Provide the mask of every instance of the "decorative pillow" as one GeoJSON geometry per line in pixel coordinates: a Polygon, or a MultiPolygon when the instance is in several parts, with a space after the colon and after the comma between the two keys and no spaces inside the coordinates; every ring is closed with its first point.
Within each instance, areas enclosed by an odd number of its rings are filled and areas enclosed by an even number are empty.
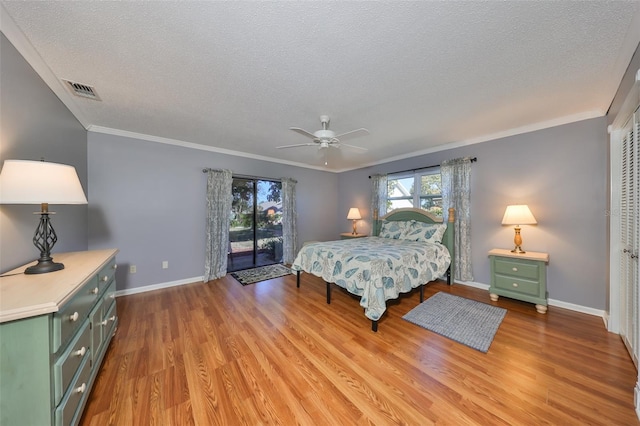
{"type": "Polygon", "coordinates": [[[433,243],[441,243],[447,227],[445,224],[431,224],[415,221],[411,221],[410,226],[405,234],[400,238],[413,241],[421,241],[433,243]]]}
{"type": "Polygon", "coordinates": [[[400,239],[405,234],[409,228],[410,223],[405,221],[389,221],[383,220],[382,223],[379,235],[379,237],[385,238],[396,239],[400,239]]]}

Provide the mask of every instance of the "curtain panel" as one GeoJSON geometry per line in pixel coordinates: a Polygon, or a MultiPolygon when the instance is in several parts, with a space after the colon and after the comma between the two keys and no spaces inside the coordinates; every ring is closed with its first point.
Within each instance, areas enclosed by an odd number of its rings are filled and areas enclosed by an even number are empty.
{"type": "Polygon", "coordinates": [[[388,193],[387,174],[376,174],[371,176],[371,207],[370,205],[372,222],[371,229],[371,235],[373,235],[375,231],[375,221],[386,214],[388,193]]]}
{"type": "Polygon", "coordinates": [[[206,227],[206,252],[205,263],[204,282],[223,277],[226,275],[229,250],[229,236],[230,216],[232,201],[232,172],[229,170],[208,170],[206,200],[207,204],[206,227]]]}
{"type": "Polygon", "coordinates": [[[454,247],[454,279],[469,281],[473,281],[471,258],[470,219],[471,213],[470,209],[471,201],[471,157],[467,157],[444,161],[440,168],[442,183],[443,211],[444,223],[448,221],[448,209],[452,206],[455,210],[455,217],[454,228],[455,232],[454,247]]]}
{"type": "Polygon", "coordinates": [[[292,264],[295,259],[297,252],[296,248],[297,238],[297,226],[296,193],[295,188],[297,181],[290,178],[281,178],[282,188],[282,207],[283,211],[282,222],[283,246],[283,255],[282,262],[285,264],[292,264]]]}

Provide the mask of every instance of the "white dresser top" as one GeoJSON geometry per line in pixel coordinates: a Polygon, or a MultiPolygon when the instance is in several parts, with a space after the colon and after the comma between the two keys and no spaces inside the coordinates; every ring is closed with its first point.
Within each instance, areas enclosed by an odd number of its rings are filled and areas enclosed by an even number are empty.
{"type": "Polygon", "coordinates": [[[55,312],[66,302],[87,282],[105,266],[118,251],[117,249],[108,249],[104,250],[97,250],[52,254],[54,262],[63,263],[66,267],[59,271],[41,274],[27,275],[21,272],[27,267],[37,263],[36,261],[7,272],[0,279],[0,323],[55,312]]]}

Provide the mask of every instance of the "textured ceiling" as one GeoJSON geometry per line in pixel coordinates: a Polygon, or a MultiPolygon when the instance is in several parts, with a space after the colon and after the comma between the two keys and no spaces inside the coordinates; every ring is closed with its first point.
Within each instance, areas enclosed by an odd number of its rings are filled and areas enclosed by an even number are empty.
{"type": "Polygon", "coordinates": [[[339,171],[405,157],[606,114],[622,76],[640,40],[640,2],[608,1],[404,2],[2,2],[0,28],[86,128],[93,131],[127,135],[274,160],[324,169],[322,157],[313,146],[280,150],[275,146],[309,142],[288,127],[300,127],[312,132],[320,128],[319,115],[331,116],[331,129],[338,133],[365,127],[371,135],[344,142],[369,148],[364,154],[347,148],[331,149],[327,169],[339,171]],[[98,102],[71,96],[59,80],[64,78],[94,86],[103,101],[98,102]]]}

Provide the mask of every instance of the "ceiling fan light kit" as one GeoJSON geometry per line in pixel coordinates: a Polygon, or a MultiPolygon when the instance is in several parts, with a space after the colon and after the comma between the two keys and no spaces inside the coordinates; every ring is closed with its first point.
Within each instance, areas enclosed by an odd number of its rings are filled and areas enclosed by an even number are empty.
{"type": "MultiPolygon", "coordinates": [[[[291,127],[290,129],[304,136],[312,139],[312,143],[295,144],[291,145],[278,146],[277,149],[281,149],[308,146],[317,146],[319,150],[331,148],[339,148],[343,146],[357,150],[362,152],[367,151],[367,148],[341,143],[341,138],[364,136],[369,134],[368,130],[364,128],[354,130],[337,135],[333,131],[329,129],[330,117],[327,115],[321,115],[320,120],[322,127],[323,128],[312,133],[303,129],[295,127],[291,127]]],[[[325,156],[324,164],[327,165],[326,154],[325,156]]]]}

